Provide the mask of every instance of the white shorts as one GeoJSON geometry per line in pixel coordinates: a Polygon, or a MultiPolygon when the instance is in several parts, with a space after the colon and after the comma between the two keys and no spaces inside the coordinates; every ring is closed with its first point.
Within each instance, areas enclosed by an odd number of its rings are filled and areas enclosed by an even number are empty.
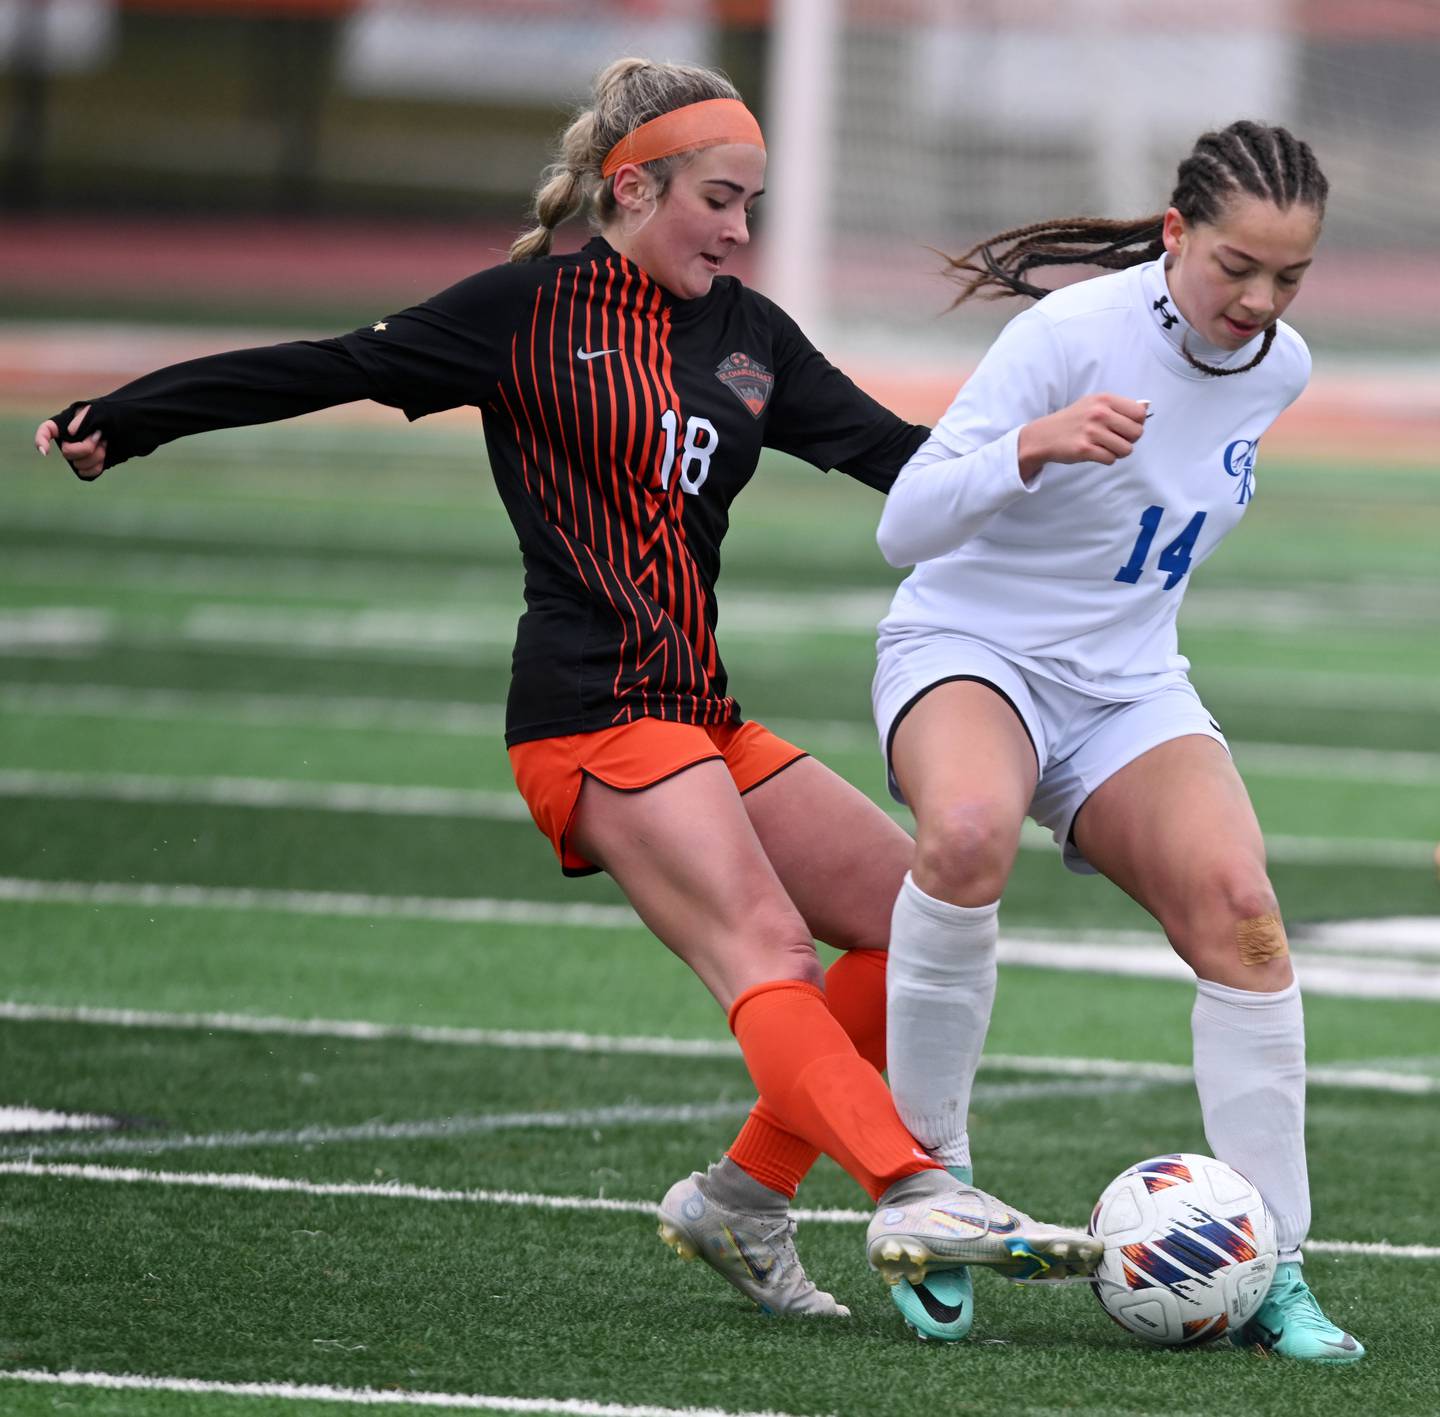
{"type": "Polygon", "coordinates": [[[1035,750],[1040,775],[1027,815],[1052,831],[1068,868],[1083,875],[1096,873],[1070,840],[1076,814],[1092,792],[1116,772],[1152,748],[1179,737],[1200,733],[1228,748],[1225,737],[1187,680],[1174,681],[1140,698],[1118,701],[1098,698],[1021,667],[993,649],[962,636],[932,633],[890,639],[882,644],[871,694],[892,797],[904,801],[893,773],[890,754],[895,731],[907,711],[929,690],[947,681],[974,680],[996,689],[1016,712],[1035,750]]]}

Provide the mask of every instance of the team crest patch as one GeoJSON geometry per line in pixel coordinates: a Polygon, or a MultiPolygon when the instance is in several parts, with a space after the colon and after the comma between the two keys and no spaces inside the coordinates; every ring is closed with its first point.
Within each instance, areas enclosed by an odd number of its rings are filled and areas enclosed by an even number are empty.
{"type": "Polygon", "coordinates": [[[716,376],[744,404],[754,417],[758,418],[765,408],[773,390],[774,375],[749,356],[738,352],[731,354],[716,367],[716,376]]]}

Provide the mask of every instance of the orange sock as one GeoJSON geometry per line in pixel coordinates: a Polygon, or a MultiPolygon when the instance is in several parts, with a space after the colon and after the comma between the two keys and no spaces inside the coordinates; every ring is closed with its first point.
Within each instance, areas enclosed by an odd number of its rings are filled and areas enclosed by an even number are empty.
{"type": "MultiPolygon", "coordinates": [[[[852,950],[840,956],[827,971],[825,995],[828,1008],[855,1045],[860,1056],[880,1072],[885,1068],[885,976],[888,954],[878,950],[852,950]]],[[[731,1160],[762,1184],[792,1198],[820,1154],[817,1148],[787,1129],[762,1097],[756,1104],[727,1153],[731,1160]]]]}
{"type": "Polygon", "coordinates": [[[825,989],[828,1006],[856,1047],[857,1052],[878,1071],[883,1072],[886,1066],[886,999],[885,988],[888,950],[851,950],[840,956],[827,971],[825,989]]]}
{"type": "Polygon", "coordinates": [[[728,1018],[755,1085],[785,1129],[831,1156],[875,1199],[902,1177],[938,1165],[919,1148],[896,1114],[890,1094],[876,1069],[861,1057],[827,1006],[821,989],[797,980],[775,980],[748,989],[733,1004],[728,1018]]]}

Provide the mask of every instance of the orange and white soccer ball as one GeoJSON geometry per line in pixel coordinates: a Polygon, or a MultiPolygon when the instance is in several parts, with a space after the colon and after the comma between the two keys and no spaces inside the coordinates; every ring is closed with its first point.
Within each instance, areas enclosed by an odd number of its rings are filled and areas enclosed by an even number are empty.
{"type": "Polygon", "coordinates": [[[1254,1315],[1267,1294],[1277,1266],[1273,1219],[1253,1184],[1230,1166],[1205,1155],[1178,1153],[1147,1160],[1127,1169],[1108,1185],[1093,1209],[1089,1230],[1104,1241],[1104,1254],[1091,1282],[1100,1304],[1122,1328],[1158,1346],[1184,1346],[1202,1343],[1238,1329],[1254,1315]]]}

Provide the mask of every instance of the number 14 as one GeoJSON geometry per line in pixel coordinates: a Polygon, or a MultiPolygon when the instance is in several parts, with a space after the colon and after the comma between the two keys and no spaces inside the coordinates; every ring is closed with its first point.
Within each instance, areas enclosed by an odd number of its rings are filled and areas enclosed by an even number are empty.
{"type": "MultiPolygon", "coordinates": [[[[1207,515],[1203,510],[1194,514],[1181,532],[1158,554],[1157,568],[1168,573],[1163,590],[1173,589],[1186,574],[1192,563],[1191,553],[1207,515]]],[[[1139,533],[1129,559],[1113,578],[1117,581],[1133,584],[1139,581],[1153,541],[1165,511],[1164,507],[1152,504],[1141,516],[1139,533]]]]}

